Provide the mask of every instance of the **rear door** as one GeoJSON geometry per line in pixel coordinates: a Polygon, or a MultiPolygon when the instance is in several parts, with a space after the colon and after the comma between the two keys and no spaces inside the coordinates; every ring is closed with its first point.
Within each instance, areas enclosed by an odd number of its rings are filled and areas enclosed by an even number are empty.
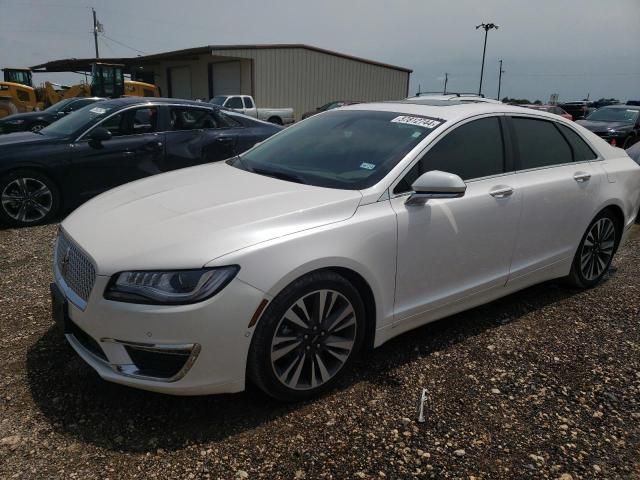
{"type": "Polygon", "coordinates": [[[164,158],[164,135],[158,132],[159,107],[146,106],[127,109],[117,112],[97,125],[105,128],[111,132],[112,138],[97,144],[89,140],[90,131],[73,145],[72,152],[73,169],[70,169],[77,185],[82,185],[83,196],[88,197],[122,184],[160,172],[160,165],[164,158]]]}
{"type": "Polygon", "coordinates": [[[603,175],[591,162],[597,156],[573,129],[552,120],[525,116],[509,117],[511,135],[514,145],[517,171],[514,177],[514,186],[523,194],[523,211],[511,268],[510,282],[538,271],[543,274],[542,270],[572,259],[581,238],[595,213],[597,197],[595,193],[603,175]]]}

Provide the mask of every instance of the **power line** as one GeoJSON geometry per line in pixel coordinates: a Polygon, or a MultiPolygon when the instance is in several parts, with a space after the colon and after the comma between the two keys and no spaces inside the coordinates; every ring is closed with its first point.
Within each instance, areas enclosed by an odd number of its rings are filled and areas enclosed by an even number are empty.
{"type": "Polygon", "coordinates": [[[103,32],[101,36],[121,46],[137,52],[146,56],[147,52],[142,51],[130,46],[125,44],[106,35],[103,32]]]}

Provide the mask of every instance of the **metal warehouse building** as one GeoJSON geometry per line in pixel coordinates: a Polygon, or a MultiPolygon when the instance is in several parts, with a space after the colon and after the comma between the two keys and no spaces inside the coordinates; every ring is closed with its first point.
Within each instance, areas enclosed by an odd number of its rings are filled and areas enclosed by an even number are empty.
{"type": "MultiPolygon", "coordinates": [[[[125,64],[125,70],[138,79],[155,83],[160,87],[164,96],[191,99],[207,99],[220,94],[251,94],[259,107],[293,107],[296,119],[300,119],[302,113],[334,100],[374,101],[399,99],[407,97],[411,70],[310,46],[298,44],[269,45],[208,46],[130,58],[102,58],[103,62],[125,64]]],[[[90,71],[90,64],[94,59],[71,59],[55,61],[32,67],[36,71],[90,71]]]]}

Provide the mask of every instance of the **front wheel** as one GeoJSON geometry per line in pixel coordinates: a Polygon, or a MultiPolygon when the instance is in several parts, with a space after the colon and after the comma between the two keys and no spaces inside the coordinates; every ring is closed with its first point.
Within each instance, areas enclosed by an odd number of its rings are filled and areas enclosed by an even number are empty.
{"type": "Polygon", "coordinates": [[[42,123],[37,123],[33,125],[32,125],[30,129],[30,131],[34,132],[38,132],[47,126],[46,124],[42,123]]]}
{"type": "Polygon", "coordinates": [[[604,210],[592,221],[582,239],[574,258],[571,271],[568,279],[571,284],[580,288],[590,288],[598,284],[608,272],[619,242],[621,235],[616,219],[610,211],[604,210]]]}
{"type": "Polygon", "coordinates": [[[23,170],[10,173],[0,179],[0,222],[13,226],[21,227],[45,223],[53,219],[57,213],[60,203],[59,192],[55,185],[49,178],[38,172],[27,170],[23,170]]]}
{"type": "Polygon", "coordinates": [[[249,378],[264,392],[277,399],[287,401],[301,400],[315,396],[331,388],[346,371],[363,343],[364,333],[364,305],[358,292],[349,281],[334,272],[322,271],[303,276],[285,288],[271,303],[256,328],[249,355],[248,372],[249,378]]]}

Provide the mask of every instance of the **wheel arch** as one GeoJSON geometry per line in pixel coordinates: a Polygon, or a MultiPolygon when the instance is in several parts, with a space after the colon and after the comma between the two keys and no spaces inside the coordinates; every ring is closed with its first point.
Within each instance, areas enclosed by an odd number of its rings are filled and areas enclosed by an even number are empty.
{"type": "MultiPolygon", "coordinates": [[[[368,349],[372,349],[375,342],[375,335],[379,317],[378,309],[379,305],[376,300],[376,296],[370,282],[366,279],[366,274],[351,266],[342,265],[329,263],[325,265],[311,265],[303,266],[281,279],[268,293],[271,301],[292,283],[305,276],[319,272],[325,271],[329,271],[340,275],[350,282],[356,289],[362,298],[365,308],[365,321],[366,329],[364,341],[364,346],[368,349]]],[[[259,323],[266,308],[261,312],[256,324],[259,323]]]]}

